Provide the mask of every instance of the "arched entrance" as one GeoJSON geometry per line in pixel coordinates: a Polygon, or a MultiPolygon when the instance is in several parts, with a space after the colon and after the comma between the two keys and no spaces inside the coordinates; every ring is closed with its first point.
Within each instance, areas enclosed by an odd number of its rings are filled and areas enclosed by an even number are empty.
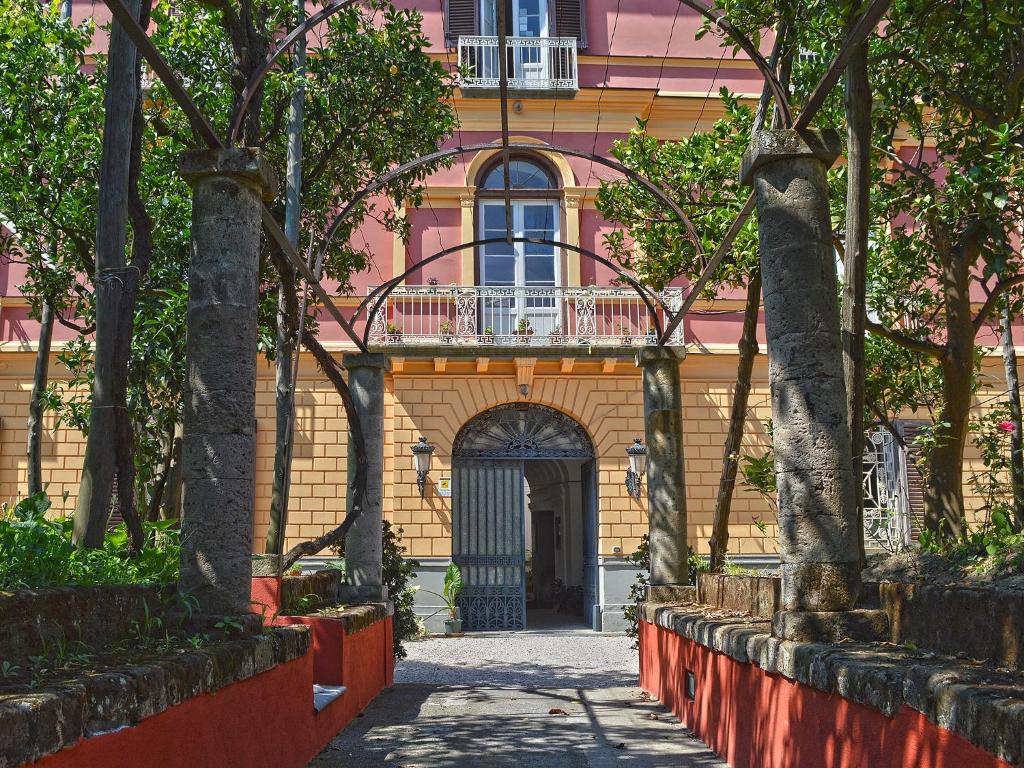
{"type": "Polygon", "coordinates": [[[550,612],[558,608],[564,616],[578,615],[580,623],[592,625],[597,596],[597,540],[594,447],[583,427],[567,415],[547,406],[524,403],[503,404],[477,415],[463,426],[453,444],[453,559],[461,568],[465,585],[459,601],[466,630],[519,629],[527,627],[527,605],[550,612]]]}

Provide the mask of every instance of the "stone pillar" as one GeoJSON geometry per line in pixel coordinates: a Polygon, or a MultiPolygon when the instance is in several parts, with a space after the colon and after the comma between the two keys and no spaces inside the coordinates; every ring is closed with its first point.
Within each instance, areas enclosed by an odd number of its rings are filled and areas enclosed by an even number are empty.
{"type": "Polygon", "coordinates": [[[646,480],[648,508],[650,551],[650,600],[672,600],[672,591],[664,587],[683,587],[688,583],[687,560],[687,523],[683,458],[682,411],[679,367],[680,357],[673,349],[651,348],[638,353],[637,364],[642,370],[647,467],[646,480]]]}
{"type": "Polygon", "coordinates": [[[192,240],[187,318],[187,377],[184,400],[182,461],[183,481],[180,590],[197,598],[201,612],[209,614],[244,614],[250,611],[251,564],[255,499],[255,400],[257,349],[257,298],[262,200],[272,198],[276,185],[275,174],[256,149],[232,149],[186,151],[179,160],[179,171],[193,189],[192,240]]]}
{"type": "Polygon", "coordinates": [[[780,548],[782,564],[782,610],[843,611],[853,609],[860,589],[860,574],[856,494],[861,484],[851,468],[851,440],[846,416],[835,253],[832,241],[826,172],[841,151],[840,139],[835,131],[764,130],[755,134],[742,162],[741,181],[753,185],[756,195],[774,433],[773,441],[778,492],[780,548]]]}
{"type": "MultiPolygon", "coordinates": [[[[343,365],[349,372],[348,382],[356,411],[360,417],[367,457],[367,477],[366,494],[361,514],[347,534],[345,545],[345,560],[349,589],[345,591],[347,600],[382,600],[387,598],[383,585],[382,560],[382,525],[384,414],[384,376],[390,369],[390,362],[384,354],[346,354],[343,359],[343,365]]],[[[350,477],[355,468],[355,448],[349,435],[348,464],[350,477]]]]}

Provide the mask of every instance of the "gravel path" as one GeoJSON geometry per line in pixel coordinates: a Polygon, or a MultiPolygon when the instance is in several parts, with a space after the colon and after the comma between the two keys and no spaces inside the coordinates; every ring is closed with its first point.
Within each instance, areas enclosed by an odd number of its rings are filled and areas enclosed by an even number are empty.
{"type": "Polygon", "coordinates": [[[637,657],[626,637],[570,629],[506,633],[473,633],[461,638],[435,638],[409,644],[409,658],[397,665],[395,687],[384,692],[310,764],[311,768],[513,768],[603,768],[613,766],[636,768],[728,768],[659,704],[647,700],[636,687],[637,657]]]}

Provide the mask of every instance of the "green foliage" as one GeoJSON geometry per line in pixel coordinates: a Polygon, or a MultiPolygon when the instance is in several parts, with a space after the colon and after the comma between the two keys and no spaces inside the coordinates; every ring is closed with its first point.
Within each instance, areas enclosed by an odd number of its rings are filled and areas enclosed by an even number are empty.
{"type": "Polygon", "coordinates": [[[968,481],[974,493],[983,500],[981,511],[985,516],[987,525],[1001,537],[1015,532],[1011,521],[1013,517],[1013,488],[1010,480],[1011,460],[1010,441],[1015,429],[1008,402],[1002,402],[973,421],[970,426],[972,442],[980,454],[984,469],[971,473],[968,481]]]}
{"type": "MultiPolygon", "coordinates": [[[[740,210],[749,192],[739,186],[739,167],[753,121],[753,111],[739,103],[738,98],[723,87],[720,93],[726,116],[715,122],[710,130],[674,141],[661,142],[647,132],[647,122],[639,119],[627,138],[614,142],[611,154],[623,164],[666,190],[692,219],[705,252],[713,252],[740,210]]],[[[645,188],[629,180],[602,182],[595,205],[608,220],[625,225],[605,237],[605,244],[614,259],[637,274],[644,283],[661,288],[680,276],[696,279],[704,264],[683,225],[645,188]]],[[[755,216],[750,218],[736,239],[731,256],[717,268],[704,293],[710,299],[724,286],[742,286],[757,263],[755,216]]]]}
{"type": "MultiPolygon", "coordinates": [[[[405,659],[407,655],[405,643],[420,636],[422,631],[420,622],[414,611],[415,594],[420,587],[410,585],[411,580],[416,578],[415,570],[421,565],[418,560],[404,558],[406,548],[402,542],[403,529],[394,527],[390,521],[384,519],[382,524],[383,566],[383,579],[389,598],[394,603],[393,630],[395,660],[405,659]]],[[[344,558],[344,545],[332,548],[333,552],[340,557],[344,558]]]]}
{"type": "Polygon", "coordinates": [[[5,505],[0,516],[0,591],[72,584],[85,585],[113,583],[168,584],[176,582],[178,576],[179,546],[177,531],[167,522],[145,524],[146,530],[154,543],[134,557],[130,555],[128,536],[123,524],[109,532],[101,549],[92,550],[78,549],[71,542],[72,521],[66,518],[48,519],[44,516],[50,507],[50,500],[42,493],[22,499],[12,507],[5,505]]]}
{"type": "MultiPolygon", "coordinates": [[[[637,568],[637,574],[629,592],[629,603],[624,610],[624,617],[627,622],[626,634],[632,639],[632,645],[634,649],[638,648],[638,636],[639,606],[646,596],[646,589],[649,583],[650,558],[649,535],[643,534],[638,549],[627,557],[626,561],[637,568]]],[[[688,546],[687,558],[689,585],[697,585],[697,573],[708,571],[708,559],[697,554],[688,546]]]]}
{"type": "Polygon", "coordinates": [[[406,548],[402,543],[402,529],[393,527],[390,521],[383,520],[383,579],[390,599],[394,605],[393,628],[395,660],[403,660],[407,655],[406,642],[421,635],[421,626],[413,608],[416,590],[410,583],[420,563],[416,560],[404,558],[406,548]]]}
{"type": "Polygon", "coordinates": [[[457,599],[463,588],[463,578],[459,567],[456,563],[452,562],[447,567],[444,579],[442,594],[427,590],[423,590],[429,593],[441,598],[444,603],[445,609],[449,615],[450,619],[455,620],[458,618],[458,608],[457,599]]]}

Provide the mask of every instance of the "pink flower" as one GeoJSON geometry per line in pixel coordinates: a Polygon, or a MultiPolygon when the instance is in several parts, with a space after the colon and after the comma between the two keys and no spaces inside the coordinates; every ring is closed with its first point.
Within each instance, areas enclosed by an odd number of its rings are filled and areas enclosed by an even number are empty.
{"type": "Polygon", "coordinates": [[[1015,429],[1014,423],[1008,420],[1004,420],[999,422],[998,429],[1004,432],[1009,433],[1013,433],[1015,429]]]}

